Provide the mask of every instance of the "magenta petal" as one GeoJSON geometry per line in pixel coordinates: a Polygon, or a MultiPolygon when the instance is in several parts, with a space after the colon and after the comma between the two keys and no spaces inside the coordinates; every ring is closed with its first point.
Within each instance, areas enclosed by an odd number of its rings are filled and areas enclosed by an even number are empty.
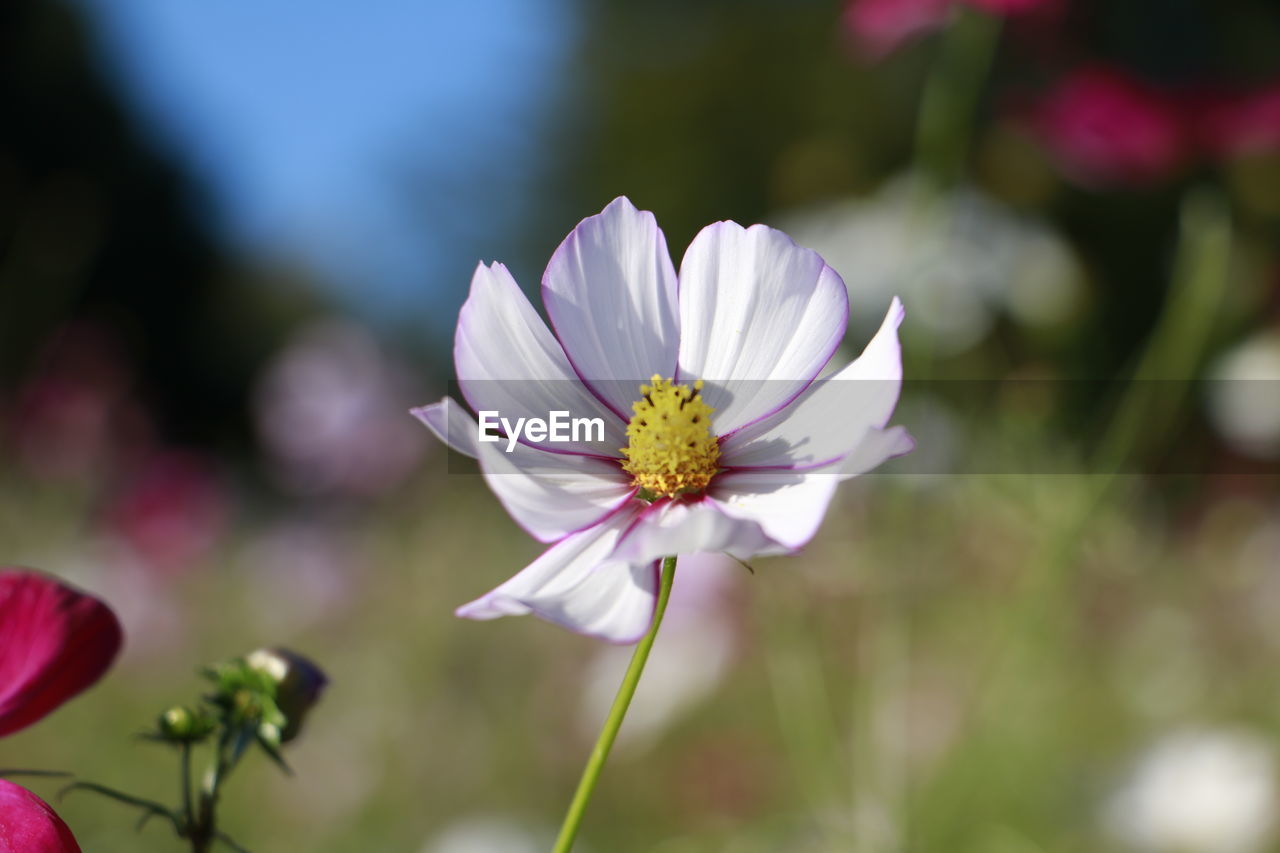
{"type": "Polygon", "coordinates": [[[81,849],[67,826],[48,804],[26,789],[13,783],[0,779],[0,853],[81,853],[81,849]]]}
{"type": "Polygon", "coordinates": [[[113,612],[98,599],[77,591],[43,574],[15,569],[0,569],[0,736],[7,735],[33,723],[96,682],[108,668],[122,646],[123,632],[113,612]]]}

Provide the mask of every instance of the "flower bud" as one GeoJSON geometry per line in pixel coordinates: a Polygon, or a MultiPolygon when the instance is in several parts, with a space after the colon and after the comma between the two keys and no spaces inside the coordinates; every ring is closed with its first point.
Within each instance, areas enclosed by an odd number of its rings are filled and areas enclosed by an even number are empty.
{"type": "Polygon", "coordinates": [[[178,743],[195,743],[201,741],[215,729],[216,723],[209,713],[202,708],[192,709],[181,706],[174,706],[159,716],[156,727],[162,740],[178,743]]]}
{"type": "Polygon", "coordinates": [[[294,652],[281,648],[255,650],[244,658],[248,667],[266,676],[274,682],[276,687],[276,703],[287,721],[280,733],[280,743],[286,743],[294,739],[299,732],[306,715],[318,700],[328,680],[323,671],[310,660],[294,652]]]}

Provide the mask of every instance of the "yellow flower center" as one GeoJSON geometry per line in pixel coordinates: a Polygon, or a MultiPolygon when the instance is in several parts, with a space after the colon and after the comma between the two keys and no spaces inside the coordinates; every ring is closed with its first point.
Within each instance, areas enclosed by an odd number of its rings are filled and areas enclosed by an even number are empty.
{"type": "Polygon", "coordinates": [[[655,498],[702,492],[718,470],[719,446],[712,430],[711,417],[713,409],[700,398],[702,380],[695,381],[692,388],[654,375],[649,384],[640,386],[642,398],[633,404],[633,415],[627,428],[628,446],[622,449],[624,470],[633,476],[633,484],[641,489],[645,496],[655,498]]]}

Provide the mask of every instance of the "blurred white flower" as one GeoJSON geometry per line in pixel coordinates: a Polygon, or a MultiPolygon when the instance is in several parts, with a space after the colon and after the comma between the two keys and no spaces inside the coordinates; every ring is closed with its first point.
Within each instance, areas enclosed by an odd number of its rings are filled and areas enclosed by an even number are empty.
{"type": "MultiPolygon", "coordinates": [[[[1081,296],[1083,274],[1079,262],[1065,241],[1045,223],[1010,210],[970,186],[933,196],[909,173],[888,181],[875,195],[783,215],[779,224],[800,244],[818,251],[864,304],[887,303],[895,293],[913,308],[912,324],[928,335],[932,346],[943,354],[962,351],[982,340],[1001,311],[1021,323],[1034,326],[1050,325],[1067,319],[1081,296]]],[[[870,317],[852,317],[854,326],[865,326],[870,317]]]]}
{"type": "Polygon", "coordinates": [[[429,840],[422,848],[422,853],[540,853],[549,847],[553,839],[546,831],[532,830],[523,824],[510,818],[497,815],[483,815],[463,819],[451,824],[429,840]]]}
{"type": "Polygon", "coordinates": [[[1140,759],[1128,780],[1105,807],[1104,825],[1117,840],[1136,850],[1157,853],[1249,853],[1263,849],[1273,839],[1277,816],[1276,756],[1270,741],[1250,732],[1227,729],[1184,730],[1164,737],[1140,759]]]}
{"type": "MultiPolygon", "coordinates": [[[[636,747],[648,743],[665,728],[711,695],[730,668],[736,644],[735,626],[729,604],[730,587],[736,577],[747,571],[733,559],[719,554],[693,554],[680,559],[665,619],[618,739],[618,745],[636,747]]],[[[580,714],[581,729],[585,738],[594,738],[608,712],[633,651],[630,647],[609,646],[601,648],[586,666],[580,714]]]]}
{"type": "Polygon", "coordinates": [[[414,467],[426,445],[418,430],[404,421],[403,413],[408,407],[408,372],[388,356],[364,328],[336,321],[323,321],[303,329],[266,369],[256,391],[256,419],[261,439],[281,484],[298,493],[373,496],[395,486],[414,467]]]}
{"type": "Polygon", "coordinates": [[[1280,330],[1269,330],[1258,334],[1237,345],[1218,359],[1211,372],[1212,380],[1209,391],[1209,414],[1218,431],[1229,444],[1239,451],[1258,457],[1273,458],[1280,454],[1280,367],[1280,330]]]}

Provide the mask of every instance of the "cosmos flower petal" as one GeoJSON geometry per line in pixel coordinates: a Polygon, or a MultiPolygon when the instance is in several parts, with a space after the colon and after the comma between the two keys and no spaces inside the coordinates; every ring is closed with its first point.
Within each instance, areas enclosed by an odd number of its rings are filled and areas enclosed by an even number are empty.
{"type": "Polygon", "coordinates": [[[723,437],[784,407],[802,393],[829,360],[844,335],[848,319],[848,294],[840,278],[815,252],[800,247],[783,233],[759,224],[746,228],[732,222],[720,222],[703,229],[690,245],[680,269],[680,376],[704,379],[703,397],[715,410],[715,431],[723,437]]]}
{"type": "Polygon", "coordinates": [[[556,541],[571,532],[592,525],[628,499],[634,491],[628,478],[613,461],[577,454],[559,454],[518,443],[506,453],[507,439],[494,443],[479,443],[477,422],[463,406],[447,397],[439,402],[411,410],[437,437],[455,451],[480,460],[482,473],[504,507],[523,528],[540,541],[556,541]]]}
{"type": "Polygon", "coordinates": [[[656,503],[645,509],[618,545],[616,557],[635,563],[657,560],[669,555],[683,555],[702,552],[723,552],[742,559],[764,554],[784,553],[787,549],[769,538],[754,520],[736,518],[725,513],[715,500],[705,499],[691,503],[665,501],[656,503]]]}
{"type": "Polygon", "coordinates": [[[0,779],[0,853],[81,853],[81,849],[67,826],[48,804],[28,790],[11,782],[0,779]]]}
{"type": "Polygon", "coordinates": [[[621,561],[607,561],[598,566],[567,594],[551,597],[535,603],[532,609],[536,616],[580,633],[620,644],[630,644],[640,640],[652,624],[661,565],[656,561],[646,564],[631,564],[621,561]]]}
{"type": "Polygon", "coordinates": [[[840,480],[833,468],[812,472],[782,471],[741,471],[724,473],[717,478],[710,491],[722,513],[741,522],[753,522],[773,541],[787,550],[797,550],[810,540],[820,525],[840,480]]]}
{"type": "Polygon", "coordinates": [[[482,443],[478,446],[481,469],[488,484],[513,519],[535,538],[543,542],[556,541],[571,533],[594,525],[629,500],[635,491],[629,476],[612,460],[573,454],[554,453],[518,443],[508,454],[506,439],[499,443],[482,443]]]}
{"type": "Polygon", "coordinates": [[[727,467],[811,468],[828,464],[850,453],[869,428],[884,428],[898,401],[902,377],[901,351],[897,331],[905,314],[900,301],[895,297],[881,326],[860,357],[832,376],[815,381],[795,402],[769,417],[745,427],[724,440],[721,445],[721,462],[727,467]]]}
{"type": "Polygon", "coordinates": [[[0,736],[11,734],[36,721],[96,682],[111,664],[123,643],[123,632],[113,612],[100,601],[41,574],[23,570],[0,568],[0,736]]]}
{"type": "Polygon", "coordinates": [[[458,609],[457,616],[480,620],[530,613],[578,632],[615,642],[633,642],[645,633],[652,619],[657,579],[654,563],[630,564],[611,557],[619,538],[636,514],[637,510],[619,512],[600,524],[569,536],[552,546],[525,569],[486,595],[458,609]]]}
{"type": "Polygon", "coordinates": [[[552,256],[543,280],[543,298],[550,320],[570,361],[583,381],[624,420],[629,419],[639,384],[656,374],[669,378],[674,375],[678,348],[677,281],[664,236],[651,212],[637,210],[626,198],[617,198],[599,214],[582,220],[552,256]]]}
{"type": "Polygon", "coordinates": [[[496,263],[489,267],[480,264],[474,275],[470,294],[461,311],[454,346],[455,365],[462,394],[475,412],[494,411],[513,422],[518,418],[547,418],[552,411],[570,411],[573,417],[601,417],[605,425],[605,442],[565,442],[557,445],[558,450],[591,454],[611,453],[625,444],[625,421],[609,411],[578,379],[562,349],[504,266],[496,263]]]}
{"type": "Polygon", "coordinates": [[[478,430],[476,421],[463,406],[450,398],[446,397],[436,403],[411,409],[410,413],[420,420],[438,439],[451,449],[468,457],[477,458],[479,454],[478,443],[478,430]]]}
{"type": "Polygon", "coordinates": [[[910,453],[915,448],[915,441],[905,428],[898,426],[887,429],[869,428],[855,449],[838,464],[840,479],[848,479],[869,472],[887,460],[910,453]]]}

